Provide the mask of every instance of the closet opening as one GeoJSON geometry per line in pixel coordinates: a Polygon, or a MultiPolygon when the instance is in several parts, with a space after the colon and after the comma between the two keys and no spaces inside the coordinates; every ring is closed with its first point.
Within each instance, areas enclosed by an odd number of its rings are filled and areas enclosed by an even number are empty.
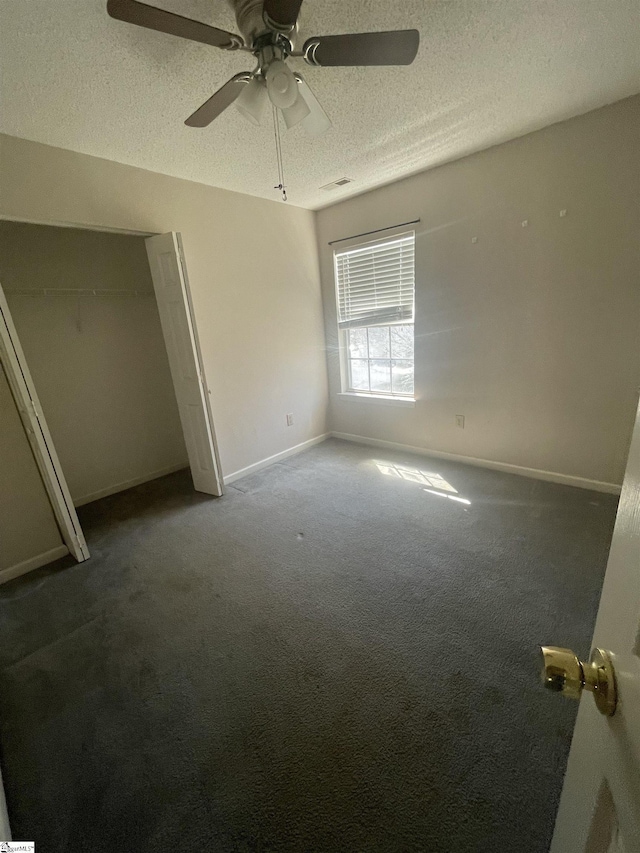
{"type": "MultiPolygon", "coordinates": [[[[66,492],[69,513],[75,515],[74,508],[190,466],[195,489],[213,494],[222,494],[211,412],[191,310],[190,295],[180,235],[167,234],[154,237],[2,220],[0,224],[0,285],[4,293],[3,306],[13,331],[5,329],[2,366],[15,402],[41,476],[40,491],[48,496],[61,534],[45,551],[58,557],[65,541],[78,560],[87,558],[70,546],[58,514],[66,492]],[[50,489],[33,433],[42,421],[46,430],[42,455],[53,468],[52,480],[63,481],[59,493],[50,489]],[[26,372],[34,392],[21,395],[16,383],[26,372]]],[[[0,551],[0,581],[18,575],[12,556],[0,551]]],[[[24,562],[25,572],[36,567],[39,555],[32,555],[24,562]]],[[[0,525],[10,527],[13,520],[0,517],[0,525]]],[[[26,472],[13,471],[17,484],[26,472]]]]}

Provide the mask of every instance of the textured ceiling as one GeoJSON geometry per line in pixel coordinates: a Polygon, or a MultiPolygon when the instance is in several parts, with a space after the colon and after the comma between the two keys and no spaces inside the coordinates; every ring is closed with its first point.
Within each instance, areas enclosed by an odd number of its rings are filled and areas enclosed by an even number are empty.
{"type": "MultiPolygon", "coordinates": [[[[636,93],[640,90],[640,2],[633,0],[306,0],[301,18],[301,39],[316,34],[415,27],[421,31],[421,48],[413,66],[401,68],[310,68],[300,60],[290,61],[303,72],[335,125],[324,137],[311,141],[300,127],[283,134],[285,175],[291,204],[317,208],[425,168],[445,162],[636,93]],[[330,193],[318,188],[345,175],[355,183],[330,193]]],[[[196,181],[277,200],[273,126],[253,127],[231,108],[204,131],[185,127],[183,120],[233,74],[251,67],[254,59],[247,54],[226,52],[114,21],[105,14],[106,0],[5,0],[0,3],[0,70],[2,77],[0,129],[9,134],[196,181]]],[[[233,15],[225,0],[159,0],[155,5],[235,31],[233,15]]]]}

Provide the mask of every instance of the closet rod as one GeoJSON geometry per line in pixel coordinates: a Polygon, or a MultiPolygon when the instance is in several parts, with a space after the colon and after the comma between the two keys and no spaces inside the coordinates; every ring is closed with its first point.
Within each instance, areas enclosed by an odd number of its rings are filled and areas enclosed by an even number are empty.
{"type": "Polygon", "coordinates": [[[4,289],[6,295],[53,296],[69,296],[73,295],[92,296],[127,296],[154,297],[154,291],[147,291],[100,288],[88,288],[84,289],[76,288],[25,288],[23,289],[4,289]]]}

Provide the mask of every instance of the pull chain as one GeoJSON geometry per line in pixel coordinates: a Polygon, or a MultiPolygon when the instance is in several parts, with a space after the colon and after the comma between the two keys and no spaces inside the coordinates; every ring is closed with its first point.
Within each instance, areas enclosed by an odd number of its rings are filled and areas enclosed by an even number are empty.
{"type": "Polygon", "coordinates": [[[279,122],[277,109],[274,105],[273,108],[274,130],[277,160],[278,176],[279,184],[274,187],[274,189],[279,189],[282,194],[282,199],[285,203],[287,200],[287,195],[284,180],[284,176],[281,144],[279,122]]]}

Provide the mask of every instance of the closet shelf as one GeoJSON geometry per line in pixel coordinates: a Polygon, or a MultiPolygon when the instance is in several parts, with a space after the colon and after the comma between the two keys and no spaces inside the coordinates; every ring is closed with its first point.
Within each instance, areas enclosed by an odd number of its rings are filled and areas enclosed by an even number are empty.
{"type": "Polygon", "coordinates": [[[16,295],[39,296],[87,296],[92,297],[115,296],[138,297],[152,297],[156,294],[152,291],[133,290],[98,288],[93,289],[89,288],[84,289],[74,288],[26,288],[22,289],[4,289],[6,296],[16,295]]]}

